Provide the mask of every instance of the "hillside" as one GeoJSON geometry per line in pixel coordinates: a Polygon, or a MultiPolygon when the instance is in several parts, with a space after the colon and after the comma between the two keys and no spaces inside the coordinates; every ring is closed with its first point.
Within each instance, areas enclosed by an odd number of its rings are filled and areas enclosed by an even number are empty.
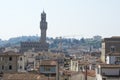
{"type": "MultiPolygon", "coordinates": [[[[68,38],[64,38],[60,40],[59,38],[54,38],[56,39],[52,38],[47,38],[47,42],[49,43],[49,48],[58,48],[60,43],[62,43],[62,48],[65,49],[76,46],[76,47],[83,46],[89,46],[87,47],[92,46],[94,48],[100,48],[101,46],[101,40],[96,40],[89,38],[91,39],[86,38],[88,39],[80,38],[82,39],[68,38]]],[[[11,38],[8,40],[1,40],[0,38],[0,47],[9,47],[20,46],[20,42],[29,41],[39,41],[40,37],[36,36],[22,36],[18,37],[11,38]]]]}

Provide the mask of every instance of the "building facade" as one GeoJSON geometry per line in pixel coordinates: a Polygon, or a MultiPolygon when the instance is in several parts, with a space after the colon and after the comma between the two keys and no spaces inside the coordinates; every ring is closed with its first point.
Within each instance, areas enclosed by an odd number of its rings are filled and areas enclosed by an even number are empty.
{"type": "Polygon", "coordinates": [[[54,78],[54,80],[57,80],[58,78],[58,69],[57,62],[52,60],[43,60],[42,62],[41,60],[40,69],[40,74],[42,74],[48,77],[49,78],[54,78]]]}
{"type": "Polygon", "coordinates": [[[17,61],[18,65],[18,72],[26,72],[27,60],[26,56],[22,54],[20,55],[19,56],[17,61]]]}
{"type": "Polygon", "coordinates": [[[78,60],[71,59],[70,66],[70,70],[73,71],[78,71],[78,60]]]}
{"type": "Polygon", "coordinates": [[[106,64],[99,64],[96,69],[96,80],[120,80],[120,65],[106,64]]]}
{"type": "Polygon", "coordinates": [[[104,40],[102,42],[102,51],[101,58],[102,62],[106,62],[106,55],[111,52],[115,52],[120,53],[120,37],[112,37],[110,38],[104,38],[104,40]]]}
{"type": "Polygon", "coordinates": [[[2,53],[0,55],[0,72],[13,72],[11,73],[16,72],[18,71],[18,59],[20,55],[21,54],[14,53],[16,52],[9,51],[8,52],[2,53]]]}

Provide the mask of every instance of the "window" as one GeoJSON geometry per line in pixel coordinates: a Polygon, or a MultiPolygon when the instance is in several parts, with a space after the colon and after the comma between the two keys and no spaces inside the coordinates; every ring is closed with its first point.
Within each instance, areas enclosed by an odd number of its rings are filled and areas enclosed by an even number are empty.
{"type": "Polygon", "coordinates": [[[4,70],[4,65],[2,65],[2,70],[4,70]]]}
{"type": "Polygon", "coordinates": [[[22,69],[22,66],[20,66],[20,69],[22,69]]]}
{"type": "Polygon", "coordinates": [[[34,57],[34,54],[32,54],[31,57],[34,57]]]}
{"type": "Polygon", "coordinates": [[[116,57],[116,61],[120,61],[120,57],[116,57]]]}
{"type": "Polygon", "coordinates": [[[111,52],[115,52],[115,46],[111,46],[110,49],[111,52]]]}
{"type": "Polygon", "coordinates": [[[9,65],[9,70],[12,70],[12,65],[9,65]]]}
{"type": "Polygon", "coordinates": [[[22,61],[22,57],[20,57],[20,61],[22,61]]]}
{"type": "Polygon", "coordinates": [[[45,67],[45,71],[50,71],[50,67],[45,67]]]}
{"type": "Polygon", "coordinates": [[[102,80],[106,80],[106,78],[102,78],[102,80]]]}
{"type": "Polygon", "coordinates": [[[73,64],[74,66],[74,61],[73,64]]]}
{"type": "Polygon", "coordinates": [[[12,57],[9,57],[9,61],[12,61],[12,57]]]}
{"type": "Polygon", "coordinates": [[[75,66],[77,67],[77,62],[75,66]]]}
{"type": "Polygon", "coordinates": [[[1,61],[5,60],[4,59],[4,57],[1,57],[1,61]]]}
{"type": "Polygon", "coordinates": [[[97,68],[97,74],[101,73],[100,72],[99,68],[97,68]]]}

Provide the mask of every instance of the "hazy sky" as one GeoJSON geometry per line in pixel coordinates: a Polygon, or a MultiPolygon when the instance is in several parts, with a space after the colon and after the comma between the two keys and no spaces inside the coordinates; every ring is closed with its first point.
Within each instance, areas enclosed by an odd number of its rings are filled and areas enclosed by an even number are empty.
{"type": "Polygon", "coordinates": [[[28,36],[32,35],[36,35],[40,36],[40,29],[39,29],[41,13],[43,10],[43,8],[47,15],[48,28],[47,33],[48,38],[49,37],[56,37],[63,36],[80,37],[91,37],[95,35],[100,35],[104,37],[119,36],[120,34],[120,0],[0,0],[0,38],[3,39],[7,39],[11,37],[24,36],[22,35],[28,36]],[[74,36],[74,35],[78,35],[79,36],[74,36]]]}

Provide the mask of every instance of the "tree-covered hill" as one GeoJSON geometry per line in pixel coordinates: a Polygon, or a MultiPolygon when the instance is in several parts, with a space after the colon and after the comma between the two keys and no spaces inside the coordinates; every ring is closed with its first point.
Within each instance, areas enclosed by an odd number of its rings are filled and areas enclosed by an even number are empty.
{"type": "MultiPolygon", "coordinates": [[[[101,40],[95,40],[91,38],[85,38],[87,39],[83,38],[79,39],[71,38],[65,38],[61,39],[57,38],[47,38],[47,42],[49,43],[49,47],[52,48],[58,48],[60,43],[62,44],[62,48],[67,48],[75,46],[77,47],[82,46],[92,46],[94,48],[100,48],[101,46],[101,40]]],[[[18,37],[11,38],[8,40],[4,40],[0,39],[0,47],[9,47],[20,46],[20,42],[29,41],[39,41],[40,37],[36,36],[22,36],[18,37]]]]}

